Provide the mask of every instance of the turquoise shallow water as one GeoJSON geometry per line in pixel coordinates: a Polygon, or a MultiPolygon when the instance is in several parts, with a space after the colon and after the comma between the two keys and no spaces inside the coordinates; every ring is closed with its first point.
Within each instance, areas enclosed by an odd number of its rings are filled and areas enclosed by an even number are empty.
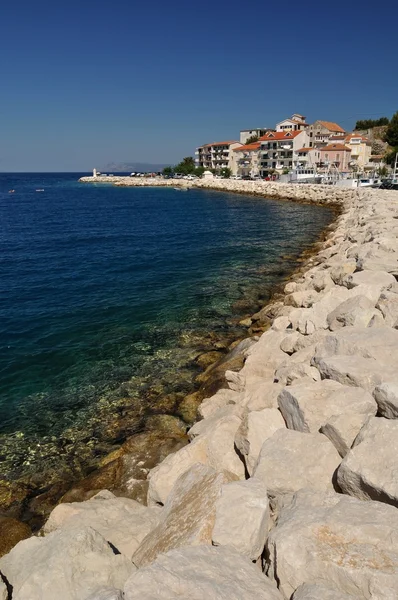
{"type": "Polygon", "coordinates": [[[78,174],[0,174],[0,431],[2,474],[15,475],[41,468],[44,459],[56,464],[59,457],[75,452],[79,443],[101,455],[105,420],[117,410],[127,410],[129,397],[138,403],[143,396],[177,392],[181,395],[192,390],[193,359],[203,348],[201,340],[209,330],[226,334],[229,318],[243,316],[236,304],[248,295],[253,306],[267,300],[267,293],[295,263],[282,257],[297,257],[333,218],[330,209],[201,190],[179,191],[157,188],[122,188],[77,183],[78,174]],[[129,382],[120,392],[120,383],[129,382]]]}

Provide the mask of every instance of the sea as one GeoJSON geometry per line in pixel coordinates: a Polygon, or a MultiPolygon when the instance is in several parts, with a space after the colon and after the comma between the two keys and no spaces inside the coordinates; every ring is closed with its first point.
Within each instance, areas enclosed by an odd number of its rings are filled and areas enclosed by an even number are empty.
{"type": "Polygon", "coordinates": [[[50,469],[60,474],[73,467],[76,477],[131,435],[145,427],[145,417],[156,412],[174,413],[178,400],[195,390],[195,378],[200,371],[196,359],[200,354],[247,335],[247,330],[238,323],[266,303],[273,289],[297,267],[300,253],[316,240],[334,216],[328,208],[215,191],[149,187],[129,188],[77,182],[86,173],[1,173],[0,186],[0,478],[17,479],[44,473],[50,469]]]}

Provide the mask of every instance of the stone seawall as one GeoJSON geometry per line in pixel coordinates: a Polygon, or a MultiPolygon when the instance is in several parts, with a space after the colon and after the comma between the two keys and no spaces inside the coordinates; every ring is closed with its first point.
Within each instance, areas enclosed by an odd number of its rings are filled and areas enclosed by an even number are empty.
{"type": "Polygon", "coordinates": [[[79,181],[83,183],[108,184],[123,187],[167,187],[187,189],[197,188],[256,195],[267,198],[331,205],[329,204],[341,205],[347,200],[359,197],[364,193],[362,189],[347,189],[321,185],[303,185],[285,184],[274,182],[225,179],[212,179],[208,180],[200,179],[192,181],[181,179],[143,178],[120,177],[116,176],[111,178],[98,176],[99,177],[83,177],[79,181]]]}
{"type": "MultiPolygon", "coordinates": [[[[43,536],[22,541],[0,560],[0,599],[27,600],[171,600],[178,597],[199,600],[396,600],[398,587],[398,480],[397,476],[398,424],[398,192],[377,190],[339,190],[317,186],[283,186],[277,183],[217,181],[217,189],[270,196],[341,206],[335,225],[319,252],[308,260],[303,271],[286,284],[283,297],[265,309],[272,317],[270,329],[257,338],[246,339],[238,348],[246,360],[240,371],[226,371],[224,387],[199,405],[197,422],[188,432],[190,443],[167,457],[149,473],[148,506],[103,490],[87,501],[58,504],[43,527],[43,536]]],[[[202,186],[214,188],[213,182],[202,186]]]]}

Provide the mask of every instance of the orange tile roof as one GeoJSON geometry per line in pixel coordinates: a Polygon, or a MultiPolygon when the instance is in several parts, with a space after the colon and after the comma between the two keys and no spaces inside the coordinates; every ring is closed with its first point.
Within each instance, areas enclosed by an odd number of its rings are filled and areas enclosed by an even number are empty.
{"type": "Polygon", "coordinates": [[[304,147],[296,151],[299,153],[302,152],[308,152],[315,149],[316,148],[304,147]]]}
{"type": "Polygon", "coordinates": [[[304,132],[302,131],[283,131],[279,132],[270,132],[266,134],[259,139],[259,141],[276,141],[287,140],[291,139],[304,132]]]}
{"type": "Polygon", "coordinates": [[[370,143],[370,140],[366,137],[362,135],[353,133],[350,134],[345,137],[346,144],[347,143],[353,138],[357,139],[358,138],[362,140],[363,142],[368,143],[366,142],[370,143]]]}
{"type": "Polygon", "coordinates": [[[344,129],[340,127],[337,123],[332,122],[324,121],[319,120],[318,122],[320,123],[326,128],[330,131],[340,132],[344,133],[345,131],[344,129]]]}
{"type": "Polygon", "coordinates": [[[237,148],[233,149],[234,152],[250,151],[254,150],[258,150],[260,147],[260,142],[254,142],[256,143],[249,144],[245,144],[237,148]]]}
{"type": "Polygon", "coordinates": [[[326,151],[343,150],[344,151],[351,152],[351,149],[346,146],[343,144],[335,143],[337,144],[330,144],[322,148],[318,148],[321,152],[326,151]]]}

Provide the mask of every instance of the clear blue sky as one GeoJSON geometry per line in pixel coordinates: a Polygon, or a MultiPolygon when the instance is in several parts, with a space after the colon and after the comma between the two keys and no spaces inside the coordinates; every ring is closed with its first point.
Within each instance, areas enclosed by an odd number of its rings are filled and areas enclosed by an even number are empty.
{"type": "Polygon", "coordinates": [[[219,0],[196,2],[185,0],[158,0],[109,2],[86,0],[62,2],[51,0],[2,2],[0,28],[0,171],[84,171],[111,161],[174,162],[193,153],[197,145],[219,139],[236,139],[243,128],[270,126],[295,112],[304,113],[311,122],[317,118],[336,121],[346,128],[352,128],[357,118],[389,116],[398,109],[397,42],[398,9],[395,1],[388,0],[380,4],[355,0],[276,2],[249,0],[219,0]]]}

